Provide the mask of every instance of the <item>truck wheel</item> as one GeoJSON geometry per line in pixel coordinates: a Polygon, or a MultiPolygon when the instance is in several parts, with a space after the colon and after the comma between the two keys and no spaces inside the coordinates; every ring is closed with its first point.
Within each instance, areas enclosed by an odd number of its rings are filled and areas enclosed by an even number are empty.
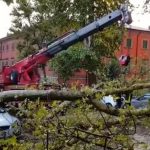
{"type": "Polygon", "coordinates": [[[10,74],[10,78],[13,84],[17,84],[18,82],[18,75],[19,75],[17,71],[12,71],[11,76],[10,74]]]}

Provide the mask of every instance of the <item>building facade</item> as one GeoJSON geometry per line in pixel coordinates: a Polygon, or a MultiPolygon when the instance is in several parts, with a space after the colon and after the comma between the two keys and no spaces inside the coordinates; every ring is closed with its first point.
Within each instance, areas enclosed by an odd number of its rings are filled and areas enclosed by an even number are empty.
{"type": "Polygon", "coordinates": [[[2,70],[3,66],[10,66],[14,64],[16,62],[18,54],[17,47],[17,46],[19,42],[20,41],[12,36],[10,36],[0,39],[0,71],[2,70]]]}
{"type": "Polygon", "coordinates": [[[120,50],[116,52],[116,54],[118,58],[122,55],[126,54],[130,56],[130,62],[128,67],[129,69],[129,74],[135,76],[148,75],[150,67],[149,68],[150,62],[150,30],[148,29],[139,28],[135,27],[128,27],[127,30],[124,35],[122,39],[122,42],[120,46],[120,50]]]}

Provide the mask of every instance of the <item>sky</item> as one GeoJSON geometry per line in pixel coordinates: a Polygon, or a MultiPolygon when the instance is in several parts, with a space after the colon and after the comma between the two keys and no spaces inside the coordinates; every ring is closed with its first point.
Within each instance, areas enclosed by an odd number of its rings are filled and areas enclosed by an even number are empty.
{"type": "MultiPolygon", "coordinates": [[[[143,15],[142,12],[142,5],[144,1],[145,0],[130,0],[130,1],[136,8],[132,13],[133,22],[132,25],[138,27],[148,28],[150,25],[150,14],[147,14],[149,13],[143,15]]],[[[6,36],[9,31],[9,29],[11,26],[11,24],[12,16],[10,15],[12,8],[11,6],[8,7],[4,2],[0,0],[0,38],[2,38],[6,36]]]]}
{"type": "Polygon", "coordinates": [[[10,14],[11,12],[11,8],[7,6],[4,2],[0,0],[0,38],[5,37],[6,36],[9,29],[11,25],[11,18],[10,14]]]}

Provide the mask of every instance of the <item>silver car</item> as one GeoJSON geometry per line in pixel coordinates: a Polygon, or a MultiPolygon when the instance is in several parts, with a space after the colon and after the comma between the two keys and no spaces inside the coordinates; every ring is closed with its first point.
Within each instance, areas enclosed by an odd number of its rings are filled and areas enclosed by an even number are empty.
{"type": "Polygon", "coordinates": [[[20,134],[21,132],[21,124],[18,118],[15,117],[11,115],[6,111],[4,110],[6,109],[0,108],[0,138],[5,138],[10,137],[16,135],[16,136],[20,134]]]}
{"type": "Polygon", "coordinates": [[[137,98],[132,99],[131,104],[133,106],[138,109],[145,108],[147,108],[149,106],[150,102],[150,93],[148,93],[144,94],[144,95],[137,98]]]}

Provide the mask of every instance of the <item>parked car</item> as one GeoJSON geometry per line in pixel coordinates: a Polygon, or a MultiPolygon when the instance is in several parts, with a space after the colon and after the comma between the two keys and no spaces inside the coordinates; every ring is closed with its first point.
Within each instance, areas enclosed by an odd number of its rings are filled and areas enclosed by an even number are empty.
{"type": "Polygon", "coordinates": [[[121,95],[121,96],[118,100],[120,99],[120,102],[119,100],[117,104],[117,99],[114,99],[112,95],[108,95],[110,96],[104,96],[102,100],[103,103],[110,107],[121,108],[126,108],[126,101],[124,95],[121,95]]]}
{"type": "Polygon", "coordinates": [[[137,98],[132,99],[131,104],[133,106],[138,109],[140,108],[144,108],[148,107],[148,106],[150,102],[150,93],[148,93],[144,94],[144,95],[137,98]]]}
{"type": "Polygon", "coordinates": [[[116,106],[116,102],[114,100],[113,96],[109,95],[108,96],[104,96],[102,100],[102,103],[106,104],[108,107],[115,107],[116,106]]]}
{"type": "Polygon", "coordinates": [[[20,134],[21,132],[21,124],[18,118],[15,117],[9,114],[5,109],[1,108],[0,109],[0,138],[5,138],[10,137],[14,135],[16,135],[16,136],[20,134]]]}

